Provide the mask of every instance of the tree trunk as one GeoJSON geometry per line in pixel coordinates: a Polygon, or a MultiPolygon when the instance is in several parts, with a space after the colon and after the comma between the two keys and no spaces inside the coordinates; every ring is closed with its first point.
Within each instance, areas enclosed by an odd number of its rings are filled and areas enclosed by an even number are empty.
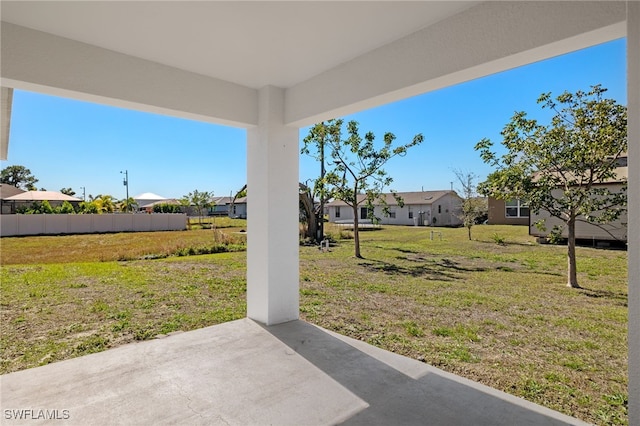
{"type": "Polygon", "coordinates": [[[568,261],[568,275],[567,286],[573,288],[580,288],[577,278],[576,254],[575,235],[575,217],[572,216],[567,223],[568,229],[568,239],[567,243],[568,261]]]}
{"type": "Polygon", "coordinates": [[[355,258],[363,258],[360,251],[359,228],[358,206],[356,202],[353,207],[354,220],[353,221],[354,242],[355,252],[355,258]]]}
{"type": "Polygon", "coordinates": [[[468,239],[471,240],[472,240],[472,236],[471,231],[472,226],[467,226],[468,232],[468,239]]]}
{"type": "Polygon", "coordinates": [[[314,203],[306,187],[302,188],[302,183],[301,186],[302,190],[299,194],[299,199],[304,209],[307,220],[307,228],[306,237],[314,239],[318,243],[322,242],[318,240],[318,224],[316,214],[314,210],[314,203]]]}

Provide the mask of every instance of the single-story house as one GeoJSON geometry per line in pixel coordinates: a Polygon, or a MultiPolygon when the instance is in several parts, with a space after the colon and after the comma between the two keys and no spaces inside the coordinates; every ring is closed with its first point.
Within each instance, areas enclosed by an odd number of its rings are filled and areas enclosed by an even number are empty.
{"type": "Polygon", "coordinates": [[[233,201],[233,198],[228,196],[223,196],[221,197],[215,197],[210,201],[215,204],[209,208],[209,215],[212,216],[218,216],[216,215],[224,216],[228,215],[231,202],[233,201]]]}
{"type": "Polygon", "coordinates": [[[20,194],[25,192],[25,191],[12,185],[6,184],[2,183],[4,184],[0,184],[0,203],[1,207],[0,214],[15,214],[15,203],[8,201],[4,201],[9,197],[20,194]]]}
{"type": "Polygon", "coordinates": [[[530,210],[526,201],[519,199],[503,200],[490,197],[488,199],[488,224],[517,225],[529,225],[530,210]]]}
{"type": "MultiPolygon", "coordinates": [[[[462,220],[457,216],[461,213],[462,198],[453,190],[440,190],[438,191],[400,192],[396,194],[403,199],[404,204],[401,208],[392,193],[383,194],[389,209],[389,215],[385,217],[381,206],[375,205],[373,215],[378,219],[380,224],[399,225],[432,226],[462,226],[462,220]]],[[[353,209],[342,200],[334,200],[327,204],[329,217],[329,222],[338,223],[353,223],[353,209]]],[[[367,208],[363,202],[358,209],[359,220],[366,220],[369,216],[367,208]]],[[[365,195],[358,195],[358,201],[364,200],[365,195]]]]}
{"type": "Polygon", "coordinates": [[[172,200],[151,192],[145,192],[132,197],[138,205],[138,210],[144,210],[153,209],[153,206],[157,204],[167,203],[171,203],[172,200]]]}
{"type": "Polygon", "coordinates": [[[229,204],[228,213],[229,218],[234,218],[247,219],[247,197],[240,197],[235,199],[235,201],[229,204]]]}
{"type": "MultiPolygon", "coordinates": [[[[613,241],[626,243],[628,237],[627,233],[628,217],[624,212],[618,219],[606,224],[601,224],[588,222],[585,217],[578,217],[576,224],[575,231],[577,240],[593,241],[595,243],[599,241],[613,241]]],[[[567,238],[567,230],[563,222],[559,219],[551,216],[547,211],[542,210],[537,213],[532,212],[529,221],[529,235],[546,239],[555,226],[559,226],[563,230],[561,234],[563,238],[567,238]],[[545,230],[538,229],[535,225],[542,218],[545,222],[545,230]]],[[[593,186],[597,187],[606,187],[613,193],[621,191],[628,178],[627,156],[618,158],[618,166],[615,171],[616,177],[593,186]]],[[[557,193],[559,198],[562,194],[562,189],[555,189],[552,194],[557,193]]]]}
{"type": "Polygon", "coordinates": [[[70,203],[76,208],[81,201],[81,199],[67,195],[57,191],[26,191],[6,198],[2,201],[12,203],[12,212],[16,212],[19,207],[28,207],[37,202],[48,201],[53,208],[61,205],[66,201],[70,203]]]}

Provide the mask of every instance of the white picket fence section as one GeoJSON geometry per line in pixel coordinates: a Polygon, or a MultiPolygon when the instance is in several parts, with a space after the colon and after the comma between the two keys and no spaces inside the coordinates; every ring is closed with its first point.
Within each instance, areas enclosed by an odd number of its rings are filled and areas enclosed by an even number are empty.
{"type": "Polygon", "coordinates": [[[20,214],[0,215],[0,236],[48,235],[96,233],[157,231],[185,230],[187,226],[187,216],[183,214],[165,214],[161,213],[147,214],[123,214],[32,214],[28,215],[20,214]]]}

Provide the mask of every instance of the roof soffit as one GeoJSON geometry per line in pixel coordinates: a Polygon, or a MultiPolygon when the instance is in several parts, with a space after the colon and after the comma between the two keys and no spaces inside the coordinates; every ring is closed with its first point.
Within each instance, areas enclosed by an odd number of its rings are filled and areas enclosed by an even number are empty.
{"type": "Polygon", "coordinates": [[[337,2],[313,1],[308,2],[234,1],[190,2],[157,1],[123,2],[90,1],[80,2],[49,1],[2,1],[2,20],[8,22],[188,71],[257,89],[269,85],[285,88],[290,87],[371,50],[394,41],[470,7],[479,2],[437,2],[392,1],[370,2],[357,1],[337,2]]]}

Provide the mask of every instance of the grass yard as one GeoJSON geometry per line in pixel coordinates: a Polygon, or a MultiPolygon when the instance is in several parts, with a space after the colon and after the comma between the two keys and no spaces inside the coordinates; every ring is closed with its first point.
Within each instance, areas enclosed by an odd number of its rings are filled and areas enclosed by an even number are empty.
{"type": "MultiPolygon", "coordinates": [[[[443,234],[431,240],[430,228],[390,227],[361,233],[363,259],[354,258],[350,232],[328,226],[326,231],[340,240],[328,253],[313,247],[300,247],[301,318],[321,326],[419,360],[595,424],[627,424],[627,252],[578,248],[579,291],[565,287],[566,247],[536,245],[525,227],[474,226],[474,241],[467,241],[465,229],[436,229],[443,234]]],[[[178,232],[11,238],[2,238],[1,327],[1,371],[5,373],[44,364],[175,331],[193,329],[246,316],[245,252],[159,258],[171,254],[189,254],[189,248],[205,246],[223,237],[208,229],[178,232]]],[[[234,235],[244,224],[236,223],[222,230],[234,235]]]]}

